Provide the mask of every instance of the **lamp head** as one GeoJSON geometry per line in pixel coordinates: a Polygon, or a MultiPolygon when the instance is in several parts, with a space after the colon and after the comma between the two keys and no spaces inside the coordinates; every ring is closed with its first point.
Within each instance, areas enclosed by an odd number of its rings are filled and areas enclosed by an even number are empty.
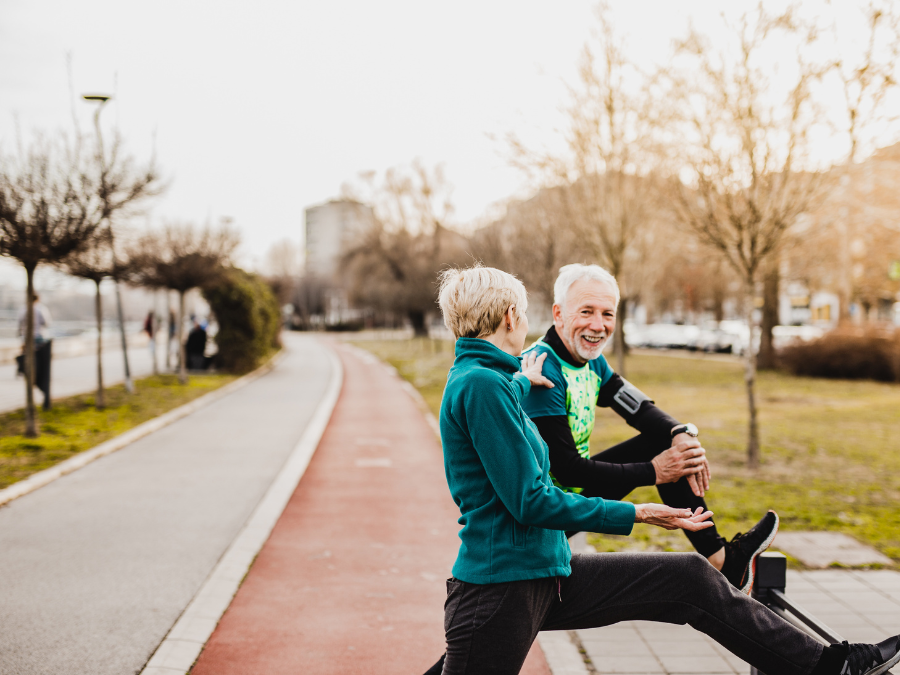
{"type": "Polygon", "coordinates": [[[82,96],[83,100],[94,102],[99,102],[104,103],[113,98],[109,95],[97,94],[86,94],[82,96]]]}

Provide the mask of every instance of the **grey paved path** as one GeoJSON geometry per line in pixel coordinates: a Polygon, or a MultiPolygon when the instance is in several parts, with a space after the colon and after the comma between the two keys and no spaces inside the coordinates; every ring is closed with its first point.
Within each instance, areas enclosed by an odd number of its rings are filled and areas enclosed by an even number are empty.
{"type": "MultiPolygon", "coordinates": [[[[91,355],[54,359],[51,368],[51,394],[53,399],[93,391],[96,387],[96,355],[91,355]]],[[[24,407],[25,391],[22,376],[16,377],[16,364],[0,364],[0,413],[24,407]]],[[[103,362],[104,372],[104,381],[106,385],[118,384],[124,380],[124,365],[121,349],[109,349],[104,352],[103,362]]],[[[129,364],[133,377],[141,377],[152,373],[152,363],[149,347],[129,347],[129,364]]],[[[39,406],[43,400],[43,394],[35,388],[35,401],[39,406]]],[[[164,362],[164,352],[160,349],[158,353],[158,362],[161,367],[164,362]]]]}
{"type": "Polygon", "coordinates": [[[138,672],[185,608],[262,497],[300,437],[328,382],[330,363],[321,344],[308,337],[286,335],[288,354],[270,374],[180,421],[0,509],[0,675],[59,674],[123,675],[138,672]]]}
{"type": "MultiPolygon", "coordinates": [[[[635,620],[603,628],[575,631],[597,673],[636,674],[730,674],[749,675],[750,667],[709,638],[687,626],[676,626],[635,620]]],[[[789,571],[786,591],[790,597],[850,642],[875,642],[900,633],[900,573],[892,571],[861,571],[819,570],[802,572],[789,571]]],[[[554,675],[562,675],[563,669],[553,668],[554,675]]]]}

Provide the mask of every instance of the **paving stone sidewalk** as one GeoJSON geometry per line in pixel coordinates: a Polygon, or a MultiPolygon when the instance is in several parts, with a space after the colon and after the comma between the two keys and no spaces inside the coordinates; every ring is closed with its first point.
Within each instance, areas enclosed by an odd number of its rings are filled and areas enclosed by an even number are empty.
{"type": "MultiPolygon", "coordinates": [[[[748,675],[751,667],[703,634],[689,627],[634,620],[602,628],[575,631],[567,637],[587,653],[594,673],[634,675],[687,674],[700,675],[748,675]]],[[[876,642],[900,633],[900,573],[888,570],[830,570],[788,571],[786,589],[787,596],[850,642],[876,642]]],[[[588,666],[574,666],[571,659],[554,661],[551,654],[549,660],[553,675],[579,675],[592,672],[588,666]]]]}

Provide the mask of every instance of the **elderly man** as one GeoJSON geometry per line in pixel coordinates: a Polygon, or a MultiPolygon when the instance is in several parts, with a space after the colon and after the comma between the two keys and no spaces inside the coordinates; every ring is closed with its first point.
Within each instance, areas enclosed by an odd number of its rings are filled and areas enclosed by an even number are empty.
{"type": "MultiPolygon", "coordinates": [[[[619,291],[615,278],[598,265],[573,264],[562,267],[554,288],[553,325],[544,336],[524,353],[547,354],[542,373],[553,383],[552,387],[533,387],[522,405],[548,446],[553,480],[560,488],[592,497],[621,500],[638,486],[655,485],[664,504],[680,508],[707,508],[703,497],[709,486],[709,466],[694,424],[681,424],[655,406],[651,399],[613,371],[601,353],[615,330],[619,291]],[[611,408],[640,434],[591,457],[589,447],[595,421],[595,406],[611,408]]],[[[747,533],[727,542],[714,528],[686,533],[693,547],[742,592],[750,594],[757,556],[770,545],[778,529],[778,516],[771,510],[747,533]]]]}

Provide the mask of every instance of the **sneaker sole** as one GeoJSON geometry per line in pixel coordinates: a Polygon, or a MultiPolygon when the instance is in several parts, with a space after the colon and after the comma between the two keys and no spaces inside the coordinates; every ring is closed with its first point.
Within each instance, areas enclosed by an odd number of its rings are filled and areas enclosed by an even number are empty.
{"type": "MultiPolygon", "coordinates": [[[[752,590],[753,583],[755,576],[757,561],[758,556],[770,546],[778,531],[780,522],[778,514],[773,511],[775,515],[775,526],[769,536],[762,542],[758,548],[752,555],[748,567],[748,578],[739,590],[745,594],[750,595],[752,590]]],[[[877,675],[875,672],[871,675],[877,675]]]]}
{"type": "Polygon", "coordinates": [[[900,652],[897,652],[891,659],[873,669],[866,672],[865,675],[881,675],[889,670],[900,661],[900,652]]]}

